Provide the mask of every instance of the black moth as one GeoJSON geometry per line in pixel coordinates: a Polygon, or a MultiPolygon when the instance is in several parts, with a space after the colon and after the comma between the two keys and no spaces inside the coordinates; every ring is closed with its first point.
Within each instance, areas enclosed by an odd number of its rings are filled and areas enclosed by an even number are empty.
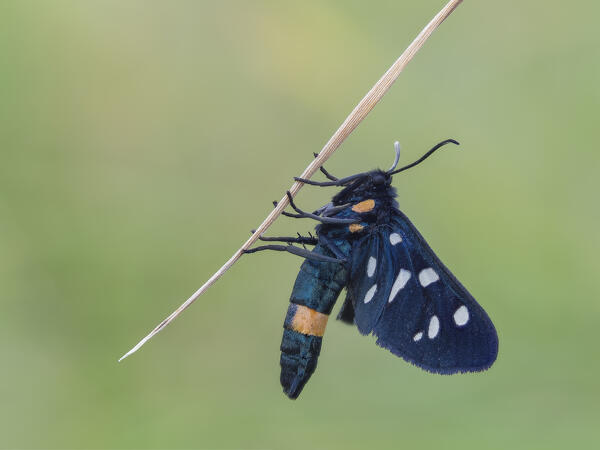
{"type": "Polygon", "coordinates": [[[312,213],[305,212],[296,207],[288,191],[289,202],[296,213],[284,213],[287,217],[315,219],[321,223],[316,227],[316,237],[260,237],[264,241],[280,241],[288,245],[265,245],[245,251],[249,253],[265,250],[287,251],[306,258],[296,279],[284,325],[284,332],[281,347],[281,383],[286,394],[291,398],[297,398],[316,367],[326,324],[335,302],[343,288],[347,289],[346,298],[337,318],[350,324],[354,323],[362,335],[373,334],[377,337],[377,344],[427,371],[444,374],[481,371],[490,367],[497,357],[498,339],[494,326],[484,310],[436,256],[419,232],[397,206],[395,189],[391,185],[393,175],[417,165],[445,144],[459,142],[449,139],[438,144],[415,162],[394,171],[399,161],[399,147],[396,142],[396,159],[389,171],[375,170],[339,179],[321,169],[330,182],[318,182],[296,178],[307,184],[319,186],[338,186],[343,188],[327,205],[312,213]],[[305,249],[306,244],[314,246],[312,251],[305,249]]]}

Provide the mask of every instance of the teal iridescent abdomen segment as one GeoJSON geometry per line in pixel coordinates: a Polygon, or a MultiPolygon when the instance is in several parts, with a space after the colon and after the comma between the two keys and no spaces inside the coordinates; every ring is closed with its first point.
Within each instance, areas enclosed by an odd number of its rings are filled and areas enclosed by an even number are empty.
{"type": "MultiPolygon", "coordinates": [[[[285,393],[292,399],[297,398],[306,383],[316,368],[325,329],[328,317],[341,291],[346,285],[349,272],[346,265],[338,263],[316,261],[306,259],[302,265],[294,286],[290,299],[290,304],[284,323],[284,332],[281,345],[281,375],[280,380],[285,393]]],[[[336,240],[331,243],[345,255],[349,255],[351,247],[347,241],[341,240],[336,240]]],[[[336,256],[333,252],[326,248],[322,244],[318,244],[313,251],[328,256],[336,256]]]]}
{"type": "MultiPolygon", "coordinates": [[[[299,273],[296,279],[290,299],[290,302],[306,306],[319,312],[325,314],[330,314],[335,302],[341,291],[346,285],[349,273],[347,268],[344,264],[329,262],[323,262],[311,260],[305,260],[301,266],[299,273]]],[[[345,240],[337,239],[332,241],[332,245],[335,245],[338,250],[348,258],[351,250],[351,246],[349,242],[345,240]]],[[[320,243],[314,248],[313,252],[336,258],[336,255],[320,243]]]]}
{"type": "Polygon", "coordinates": [[[280,380],[285,393],[289,397],[293,399],[297,398],[308,380],[315,370],[322,343],[322,337],[318,336],[307,335],[285,328],[281,345],[281,360],[280,358],[281,371],[280,380]]]}

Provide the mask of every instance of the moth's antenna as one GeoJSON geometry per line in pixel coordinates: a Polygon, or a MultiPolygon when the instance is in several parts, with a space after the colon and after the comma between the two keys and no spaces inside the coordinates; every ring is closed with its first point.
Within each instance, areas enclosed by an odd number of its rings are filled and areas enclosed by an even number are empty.
{"type": "Polygon", "coordinates": [[[387,171],[389,175],[393,175],[413,167],[421,163],[437,150],[447,144],[452,143],[456,145],[461,145],[456,140],[452,139],[448,139],[437,144],[420,158],[416,161],[395,171],[391,172],[387,171]]]}
{"type": "MultiPolygon", "coordinates": [[[[379,101],[395,81],[403,70],[432,34],[441,24],[458,6],[463,0],[450,0],[423,29],[401,55],[363,98],[325,145],[317,157],[309,165],[302,174],[300,178],[307,179],[313,175],[361,122],[379,101]]],[[[233,255],[219,270],[215,273],[189,298],[128,352],[119,359],[119,362],[136,351],[150,339],[163,329],[188,307],[213,284],[229,269],[233,266],[246,250],[250,248],[281,214],[289,204],[289,199],[286,194],[248,240],[233,255]]],[[[296,195],[304,183],[296,181],[289,190],[292,196],[296,195]]]]}
{"type": "Polygon", "coordinates": [[[395,159],[393,164],[391,167],[387,172],[390,172],[394,170],[398,164],[399,163],[400,155],[400,148],[401,150],[400,144],[397,140],[394,144],[395,152],[395,159]]]}

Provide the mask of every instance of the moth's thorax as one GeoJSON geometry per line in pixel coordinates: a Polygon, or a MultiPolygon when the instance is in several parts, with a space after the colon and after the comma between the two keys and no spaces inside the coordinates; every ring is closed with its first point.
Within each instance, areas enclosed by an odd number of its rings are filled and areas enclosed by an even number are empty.
{"type": "Polygon", "coordinates": [[[318,227],[318,231],[326,232],[330,237],[341,236],[347,238],[351,236],[358,237],[368,231],[384,225],[389,225],[393,218],[393,211],[398,207],[395,198],[396,194],[395,190],[391,185],[391,176],[379,169],[365,174],[348,185],[333,198],[331,203],[320,210],[323,215],[343,219],[351,219],[356,222],[348,225],[332,224],[323,224],[318,227]]]}

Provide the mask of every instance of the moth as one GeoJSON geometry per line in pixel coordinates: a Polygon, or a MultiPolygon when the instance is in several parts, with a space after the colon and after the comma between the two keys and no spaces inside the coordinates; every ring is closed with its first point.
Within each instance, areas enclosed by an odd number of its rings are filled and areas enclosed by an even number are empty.
{"type": "Polygon", "coordinates": [[[284,323],[284,331],[281,346],[281,383],[286,396],[296,399],[315,370],[329,316],[341,291],[346,288],[347,294],[337,318],[343,322],[356,325],[362,335],[376,335],[376,343],[426,371],[442,374],[483,371],[497,360],[498,338],[493,324],[484,310],[438,258],[412,223],[398,208],[395,188],[391,186],[393,176],[422,162],[438,149],[449,143],[458,144],[454,139],[448,139],[436,145],[415,162],[396,170],[400,155],[399,143],[395,144],[396,153],[394,163],[388,171],[374,170],[342,178],[335,177],[322,167],[321,171],[331,181],[319,182],[299,178],[295,180],[314,186],[334,186],[342,188],[329,203],[311,214],[296,207],[289,192],[290,205],[296,213],[283,212],[288,217],[313,219],[317,221],[316,236],[280,237],[261,237],[262,241],[282,242],[287,245],[269,244],[245,250],[250,253],[266,250],[286,251],[305,258],[294,285],[284,323]],[[307,245],[315,247],[309,251],[307,245]]]}

